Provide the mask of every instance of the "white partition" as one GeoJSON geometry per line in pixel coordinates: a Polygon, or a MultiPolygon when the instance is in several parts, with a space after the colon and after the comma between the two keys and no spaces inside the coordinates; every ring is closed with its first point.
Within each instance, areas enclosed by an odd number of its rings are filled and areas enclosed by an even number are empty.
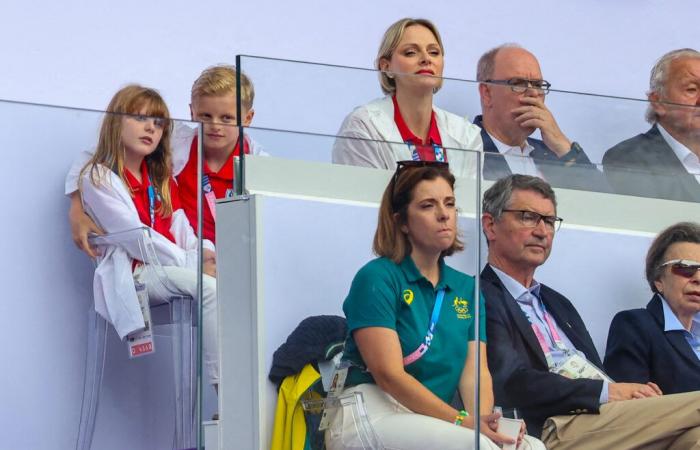
{"type": "MultiPolygon", "coordinates": [[[[392,173],[378,170],[252,157],[247,160],[247,185],[253,196],[235,201],[220,202],[217,207],[218,225],[217,229],[220,316],[222,347],[222,378],[220,401],[222,448],[269,448],[276,397],[275,387],[267,380],[273,353],[304,317],[321,314],[342,314],[341,306],[355,272],[371,258],[371,244],[376,222],[378,197],[392,173]]],[[[556,237],[551,258],[537,273],[537,279],[560,291],[572,300],[583,317],[602,357],[610,319],[618,310],[644,306],[650,297],[643,275],[643,258],[651,238],[661,228],[678,221],[700,216],[700,205],[574,191],[558,190],[559,212],[565,219],[565,224],[556,237]]],[[[473,252],[477,232],[474,216],[474,191],[465,180],[459,180],[457,195],[462,214],[459,222],[469,251],[451,258],[450,264],[468,273],[475,273],[476,258],[473,252]]]]}

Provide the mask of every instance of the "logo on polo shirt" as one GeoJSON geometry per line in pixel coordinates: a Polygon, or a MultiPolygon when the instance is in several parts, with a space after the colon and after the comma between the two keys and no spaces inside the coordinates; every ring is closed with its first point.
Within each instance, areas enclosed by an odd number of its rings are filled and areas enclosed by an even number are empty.
{"type": "Polygon", "coordinates": [[[472,317],[469,311],[469,304],[468,300],[457,296],[454,298],[453,305],[454,309],[456,312],[458,319],[469,319],[472,317]]]}
{"type": "Polygon", "coordinates": [[[408,305],[409,305],[413,302],[414,298],[414,294],[412,290],[408,289],[405,289],[402,294],[404,302],[408,305]]]}

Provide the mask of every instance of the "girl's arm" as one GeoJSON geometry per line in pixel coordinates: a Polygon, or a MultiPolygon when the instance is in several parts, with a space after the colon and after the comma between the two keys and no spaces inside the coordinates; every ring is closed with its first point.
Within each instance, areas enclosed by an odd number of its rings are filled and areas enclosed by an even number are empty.
{"type": "MultiPolygon", "coordinates": [[[[112,233],[124,231],[145,226],[140,220],[132,199],[122,181],[111,171],[103,166],[98,166],[98,173],[99,185],[95,187],[90,178],[90,170],[85,171],[82,178],[81,192],[85,210],[105,232],[112,233]]],[[[151,228],[151,238],[160,263],[165,266],[173,266],[186,267],[187,256],[185,251],[151,228]]],[[[138,242],[128,241],[120,244],[127,252],[132,259],[143,259],[138,242]]]]}

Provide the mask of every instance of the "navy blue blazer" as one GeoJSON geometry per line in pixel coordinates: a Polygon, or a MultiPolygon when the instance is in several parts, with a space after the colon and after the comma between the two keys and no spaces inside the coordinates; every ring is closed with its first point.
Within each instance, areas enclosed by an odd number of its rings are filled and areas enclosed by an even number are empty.
{"type": "Polygon", "coordinates": [[[614,318],[610,327],[605,358],[605,367],[608,373],[615,381],[645,383],[650,381],[656,383],[665,394],[670,394],[700,390],[700,361],[686,340],[682,331],[674,331],[664,332],[665,324],[661,299],[656,294],[647,305],[646,309],[636,309],[619,312],[614,318]]]}
{"type": "MultiPolygon", "coordinates": [[[[603,384],[601,380],[580,379],[574,380],[549,372],[544,354],[527,318],[491,267],[487,264],[481,273],[482,291],[486,301],[488,364],[493,380],[495,404],[507,408],[517,408],[527,422],[528,432],[536,437],[540,436],[545,419],[551,416],[564,414],[597,413],[599,409],[599,399],[603,384]]],[[[583,352],[593,364],[602,367],[601,361],[590,336],[581,318],[569,300],[549,287],[541,285],[540,296],[547,310],[577,349],[583,352]]]]}
{"type": "Polygon", "coordinates": [[[654,125],[650,130],[618,144],[606,151],[602,161],[605,175],[614,192],[620,194],[694,202],[700,202],[700,185],[693,175],[689,174],[659,131],[658,126],[654,125]]]}
{"type": "MultiPolygon", "coordinates": [[[[546,180],[554,187],[602,192],[609,192],[610,188],[604,176],[589,159],[585,153],[577,149],[573,149],[561,159],[540,140],[528,137],[527,142],[534,148],[530,155],[538,169],[546,180]]],[[[483,174],[483,179],[496,180],[511,175],[511,171],[505,159],[499,152],[494,142],[482,125],[482,115],[475,116],[473,123],[481,128],[484,155],[483,174]]]]}

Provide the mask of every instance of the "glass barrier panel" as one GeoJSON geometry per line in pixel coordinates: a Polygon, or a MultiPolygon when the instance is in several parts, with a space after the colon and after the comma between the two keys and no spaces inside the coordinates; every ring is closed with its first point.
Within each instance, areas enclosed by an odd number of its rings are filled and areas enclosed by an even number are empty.
{"type": "MultiPolygon", "coordinates": [[[[251,126],[255,128],[341,136],[357,139],[354,150],[335,142],[329,157],[338,163],[391,169],[393,161],[412,154],[396,145],[389,147],[363,145],[363,141],[401,142],[405,140],[396,124],[391,98],[372,100],[382,96],[379,82],[380,76],[391,76],[407,84],[434,84],[437,91],[433,97],[439,132],[445,146],[495,153],[528,154],[534,162],[522,161],[525,166],[514,170],[527,173],[538,171],[555,186],[577,189],[689,201],[698,201],[693,174],[699,171],[697,159],[689,151],[697,146],[697,106],[658,102],[651,105],[647,100],[559,90],[554,79],[551,87],[516,86],[496,80],[485,83],[450,78],[438,79],[424,75],[388,73],[365,69],[247,56],[238,56],[239,67],[256,83],[256,114],[251,126]],[[646,185],[629,179],[639,173],[654,172],[654,181],[646,185]],[[607,166],[603,177],[589,169],[594,164],[607,166]],[[674,148],[683,156],[692,159],[683,169],[674,148]],[[632,191],[630,183],[643,188],[632,191]],[[560,171],[560,165],[572,170],[560,171]],[[646,123],[648,117],[654,124],[646,123]]],[[[494,167],[495,158],[488,155],[483,168],[485,179],[496,179],[513,170],[513,163],[494,167]]],[[[326,161],[328,151],[309,149],[305,151],[296,150],[287,157],[326,161]]],[[[275,141],[271,146],[281,148],[275,141]]]]}
{"type": "MultiPolygon", "coordinates": [[[[700,236],[697,220],[700,215],[700,203],[554,187],[550,195],[547,185],[537,184],[532,179],[512,180],[513,191],[503,204],[497,194],[505,189],[504,182],[485,180],[483,220],[488,247],[486,259],[489,264],[482,273],[482,290],[487,297],[488,353],[497,404],[508,410],[515,410],[526,421],[530,434],[554,436],[546,418],[559,415],[564,424],[573,410],[588,414],[598,409],[599,401],[615,401],[620,388],[615,382],[640,383],[640,388],[649,381],[659,384],[664,393],[692,391],[692,372],[672,360],[677,349],[672,349],[660,326],[648,314],[663,322],[661,300],[650,290],[656,278],[687,282],[688,278],[658,266],[670,259],[693,258],[698,249],[694,236],[700,236]],[[566,377],[603,378],[603,373],[611,382],[604,390],[602,381],[591,382],[591,399],[584,396],[560,396],[575,384],[566,377]],[[661,231],[676,226],[675,238],[683,243],[669,239],[654,258],[645,263],[651,243],[661,231]],[[638,350],[653,345],[669,345],[664,355],[652,356],[638,350]],[[570,358],[573,348],[591,364],[584,372],[585,365],[570,358]],[[545,347],[552,351],[549,362],[533,327],[538,326],[545,347]],[[667,371],[670,366],[684,379],[669,380],[667,371]],[[548,389],[537,388],[537,380],[546,380],[548,389]],[[547,368],[561,376],[547,378],[547,368]],[[557,350],[557,336],[565,350],[557,350]],[[526,289],[538,285],[532,296],[526,289]],[[645,273],[652,274],[652,280],[645,280],[645,273]],[[657,370],[658,364],[664,364],[664,370],[657,370]],[[638,321],[639,317],[648,317],[648,321],[638,321]]],[[[630,192],[644,192],[659,174],[649,171],[629,178],[630,192]]],[[[667,285],[664,295],[680,298],[680,291],[667,285]]],[[[503,166],[513,163],[499,155],[494,155],[503,166]]],[[[592,168],[602,174],[605,167],[599,164],[592,168]]],[[[664,400],[656,403],[662,409],[668,407],[664,400]]]]}
{"type": "MultiPolygon", "coordinates": [[[[5,265],[6,296],[16,301],[4,302],[3,325],[8,335],[22,340],[5,347],[5,381],[1,415],[26,425],[6,428],[3,439],[12,448],[146,449],[196,446],[197,378],[197,329],[187,325],[198,317],[196,303],[169,295],[171,265],[187,267],[176,282],[188,296],[197,299],[198,242],[182,210],[169,215],[164,204],[176,204],[169,178],[170,169],[163,145],[174,129],[196,129],[198,124],[166,120],[161,117],[121,115],[43,105],[0,101],[0,118],[7,126],[2,138],[6,173],[2,180],[2,200],[5,207],[5,232],[9,237],[3,247],[13,262],[5,265]],[[99,254],[94,261],[74,246],[69,218],[85,223],[93,219],[105,234],[89,240],[99,254]],[[151,301],[151,339],[145,336],[127,343],[145,324],[138,298],[151,301]],[[147,189],[149,176],[155,189],[152,225],[147,189]],[[56,431],[51,434],[30,432],[29,423],[39,423],[56,431]],[[154,163],[148,175],[140,162],[144,157],[154,163]],[[81,190],[72,205],[68,194],[75,193],[80,185],[81,190]],[[89,161],[92,157],[101,164],[93,167],[89,161]],[[136,259],[148,264],[131,266],[136,259]],[[32,318],[29,328],[24,318],[32,318]]],[[[216,397],[209,396],[209,409],[216,409],[216,397]]]]}
{"type": "MultiPolygon", "coordinates": [[[[363,387],[367,377],[354,340],[345,341],[346,331],[334,329],[334,321],[356,323],[360,298],[350,288],[358,270],[376,257],[372,250],[380,200],[388,184],[394,179],[395,167],[390,170],[332,164],[317,160],[314,155],[296,159],[298,148],[328,153],[337,137],[254,128],[245,130],[247,136],[266,142],[265,148],[272,156],[247,156],[245,164],[246,196],[217,203],[217,264],[221,303],[222,343],[221,440],[239,442],[243,446],[267,448],[280,437],[280,423],[273,420],[279,402],[283,402],[295,382],[312,373],[304,364],[309,362],[326,377],[333,372],[333,365],[322,361],[335,353],[325,353],[336,342],[346,342],[346,362],[351,363],[345,393],[361,392],[370,426],[377,411],[375,387],[363,387]],[[313,343],[304,340],[307,333],[317,337],[313,343]],[[294,349],[304,347],[303,355],[294,349]]],[[[441,309],[444,315],[435,332],[435,346],[426,354],[443,360],[450,373],[444,382],[427,377],[425,381],[448,404],[458,398],[458,383],[466,358],[467,339],[450,340],[449,336],[470,337],[478,328],[468,326],[484,311],[478,308],[475,279],[458,275],[460,287],[446,292],[441,309]],[[456,362],[450,346],[459,343],[454,349],[464,357],[456,362]]],[[[450,161],[463,161],[467,176],[457,178],[454,193],[459,214],[456,224],[466,249],[447,258],[446,263],[463,273],[474,275],[479,267],[480,232],[476,218],[478,202],[478,153],[449,148],[445,151],[450,161]]],[[[430,323],[430,312],[436,301],[433,288],[425,289],[429,296],[408,284],[390,295],[422,316],[401,340],[405,357],[421,344],[430,323]]],[[[310,438],[336,445],[357,441],[340,425],[357,424],[362,418],[346,408],[332,408],[333,402],[327,404],[332,418],[328,431],[317,433],[318,422],[310,421],[310,438]]],[[[326,385],[312,384],[304,392],[308,416],[319,417],[318,401],[332,386],[331,376],[326,385]]],[[[464,384],[460,393],[475,419],[474,384],[464,384]]],[[[403,327],[412,320],[398,316],[393,319],[403,327]]],[[[420,363],[408,372],[421,377],[420,363]]],[[[452,208],[452,199],[446,198],[440,208],[452,208]]],[[[490,399],[485,395],[482,400],[491,411],[490,399]]],[[[396,270],[404,270],[394,263],[385,261],[396,270]]]]}

